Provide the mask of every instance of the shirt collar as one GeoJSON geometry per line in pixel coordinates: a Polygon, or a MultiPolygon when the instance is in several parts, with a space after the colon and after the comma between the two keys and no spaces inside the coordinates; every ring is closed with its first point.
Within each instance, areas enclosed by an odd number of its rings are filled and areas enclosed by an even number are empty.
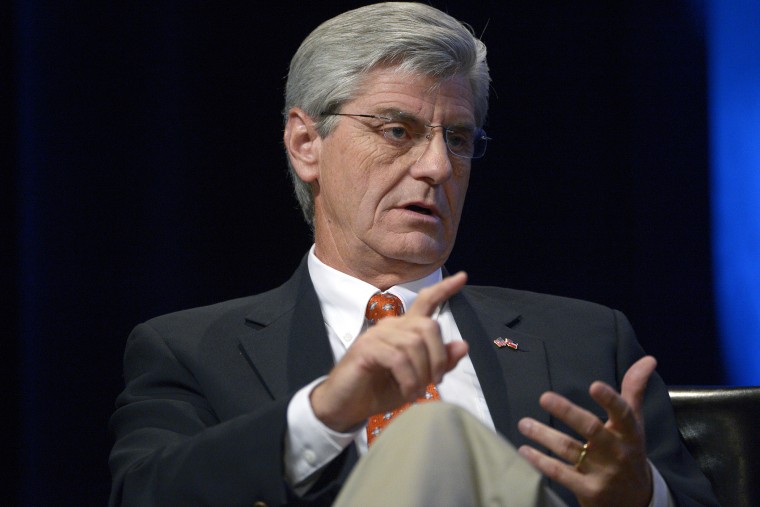
{"type": "MultiPolygon", "coordinates": [[[[341,338],[350,335],[352,339],[357,337],[364,329],[365,321],[365,309],[370,297],[374,294],[380,292],[378,288],[324,264],[316,257],[313,245],[309,252],[307,261],[309,273],[320,303],[321,310],[326,324],[341,338]]],[[[410,308],[422,288],[435,284],[442,279],[441,268],[422,278],[391,287],[388,291],[399,297],[404,304],[405,309],[410,308]]]]}

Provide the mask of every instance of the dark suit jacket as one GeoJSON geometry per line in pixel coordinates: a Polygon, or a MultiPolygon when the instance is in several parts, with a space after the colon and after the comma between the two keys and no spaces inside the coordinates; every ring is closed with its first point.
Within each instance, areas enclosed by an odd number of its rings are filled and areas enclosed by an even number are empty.
{"type": "MultiPolygon", "coordinates": [[[[124,362],[126,388],[118,398],[111,425],[117,439],[109,459],[113,477],[111,505],[140,506],[166,505],[249,506],[260,500],[269,505],[294,504],[329,505],[358,457],[352,444],[328,468],[310,494],[299,501],[283,481],[283,445],[288,401],[299,388],[331,369],[333,360],[320,307],[304,261],[291,279],[279,288],[258,295],[158,317],[136,327],[128,340],[124,362]]],[[[471,357],[497,430],[517,446],[527,442],[515,428],[520,417],[530,416],[570,432],[539,408],[540,393],[552,389],[604,417],[588,395],[588,385],[597,378],[618,387],[626,369],[644,354],[623,314],[588,302],[499,288],[469,286],[450,299],[451,310],[464,339],[469,343],[471,357]],[[519,349],[497,348],[492,341],[499,336],[518,342],[519,349]]],[[[649,383],[645,406],[648,455],[664,477],[679,505],[716,505],[709,484],[679,441],[666,387],[657,375],[649,383]]],[[[575,501],[568,491],[556,486],[558,492],[572,505],[575,501]]]]}

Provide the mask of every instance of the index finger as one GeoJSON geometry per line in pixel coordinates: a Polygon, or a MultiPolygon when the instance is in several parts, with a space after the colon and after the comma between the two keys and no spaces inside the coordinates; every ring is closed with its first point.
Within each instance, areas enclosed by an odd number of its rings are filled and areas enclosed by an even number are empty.
{"type": "Polygon", "coordinates": [[[420,291],[415,301],[406,313],[407,315],[431,317],[435,311],[437,307],[459,291],[463,287],[467,280],[467,274],[463,271],[445,278],[433,285],[425,288],[420,291]]]}

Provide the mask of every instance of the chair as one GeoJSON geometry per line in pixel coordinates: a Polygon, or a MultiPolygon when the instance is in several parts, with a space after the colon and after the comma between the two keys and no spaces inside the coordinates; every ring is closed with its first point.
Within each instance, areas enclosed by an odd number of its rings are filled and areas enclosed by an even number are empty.
{"type": "Polygon", "coordinates": [[[715,493],[722,505],[729,507],[760,507],[760,387],[711,388],[679,387],[669,389],[671,399],[682,438],[686,446],[712,484],[715,493]]]}

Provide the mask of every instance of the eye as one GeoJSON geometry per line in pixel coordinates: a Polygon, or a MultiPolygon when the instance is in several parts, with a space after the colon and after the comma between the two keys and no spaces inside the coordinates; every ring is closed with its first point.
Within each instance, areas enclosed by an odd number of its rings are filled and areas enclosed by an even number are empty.
{"type": "Polygon", "coordinates": [[[395,123],[393,124],[387,123],[380,129],[386,139],[393,144],[399,146],[406,146],[412,139],[412,134],[410,129],[406,126],[402,124],[395,123]]]}
{"type": "Polygon", "coordinates": [[[450,129],[446,131],[446,136],[447,144],[451,150],[457,153],[465,154],[472,151],[474,139],[473,133],[462,130],[452,130],[450,129]]]}

